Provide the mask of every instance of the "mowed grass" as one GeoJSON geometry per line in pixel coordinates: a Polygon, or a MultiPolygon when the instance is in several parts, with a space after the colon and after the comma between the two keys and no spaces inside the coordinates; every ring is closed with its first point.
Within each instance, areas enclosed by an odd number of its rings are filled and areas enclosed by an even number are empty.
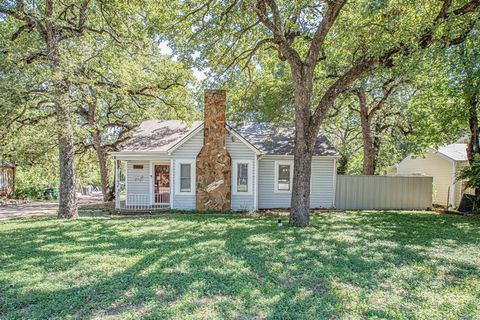
{"type": "Polygon", "coordinates": [[[480,319],[480,219],[473,217],[440,215],[424,212],[348,212],[314,214],[309,228],[276,227],[276,217],[259,217],[236,215],[177,214],[147,217],[80,218],[77,222],[52,219],[30,219],[0,223],[0,319],[89,319],[129,319],[146,318],[163,319],[379,319],[384,318],[407,319],[480,319]]]}

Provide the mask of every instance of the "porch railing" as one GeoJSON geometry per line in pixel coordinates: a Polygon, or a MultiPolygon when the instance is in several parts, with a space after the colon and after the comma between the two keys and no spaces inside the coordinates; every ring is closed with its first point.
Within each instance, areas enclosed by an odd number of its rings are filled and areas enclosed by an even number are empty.
{"type": "Polygon", "coordinates": [[[170,209],[170,191],[162,191],[153,195],[147,194],[133,194],[122,195],[116,209],[124,210],[133,211],[144,211],[155,210],[170,209]]]}

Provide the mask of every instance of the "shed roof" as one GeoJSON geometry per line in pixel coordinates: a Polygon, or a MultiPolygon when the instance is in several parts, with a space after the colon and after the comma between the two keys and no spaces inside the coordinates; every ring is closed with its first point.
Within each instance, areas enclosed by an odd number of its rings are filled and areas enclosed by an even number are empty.
{"type": "Polygon", "coordinates": [[[437,152],[455,161],[467,161],[467,144],[463,143],[455,143],[439,148],[437,152]]]}
{"type": "MultiPolygon", "coordinates": [[[[191,125],[179,120],[149,120],[141,123],[130,139],[121,151],[124,152],[166,152],[203,124],[203,121],[194,121],[191,125]]],[[[288,126],[278,127],[268,123],[245,122],[240,124],[236,123],[229,123],[229,127],[239,134],[248,142],[264,154],[269,155],[293,155],[295,131],[293,126],[288,126]]],[[[324,135],[320,134],[315,144],[314,153],[315,156],[339,156],[338,152],[324,135]]]]}
{"type": "Polygon", "coordinates": [[[4,167],[13,168],[15,167],[15,164],[10,162],[5,161],[1,161],[0,159],[0,167],[4,167]]]}

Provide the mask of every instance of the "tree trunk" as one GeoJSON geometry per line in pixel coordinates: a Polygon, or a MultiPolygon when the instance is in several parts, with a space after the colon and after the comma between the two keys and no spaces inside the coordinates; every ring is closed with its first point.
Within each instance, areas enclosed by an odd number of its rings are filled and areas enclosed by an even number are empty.
{"type": "Polygon", "coordinates": [[[308,145],[308,142],[300,138],[296,138],[295,144],[294,161],[294,172],[291,203],[290,224],[303,227],[309,225],[310,194],[310,183],[312,159],[312,152],[308,145]]]}
{"type": "Polygon", "coordinates": [[[381,133],[382,135],[381,125],[378,121],[375,125],[374,135],[373,140],[373,171],[375,174],[377,167],[377,161],[379,158],[380,151],[382,144],[381,133]]]}
{"type": "Polygon", "coordinates": [[[468,99],[467,103],[469,108],[469,119],[470,137],[467,148],[467,157],[470,165],[472,164],[476,155],[480,155],[479,142],[479,127],[477,109],[478,100],[476,95],[471,95],[468,99]]]}
{"type": "Polygon", "coordinates": [[[370,118],[366,98],[366,93],[362,87],[357,93],[359,99],[360,115],[362,133],[363,147],[363,175],[374,175],[375,169],[375,155],[374,151],[373,140],[371,130],[370,118]]]}
{"type": "Polygon", "coordinates": [[[104,202],[112,201],[113,199],[112,194],[110,190],[109,179],[109,171],[106,153],[104,147],[102,146],[101,139],[99,132],[94,130],[92,133],[93,143],[94,141],[94,146],[98,158],[100,170],[101,184],[102,193],[104,202]]]}
{"type": "MultiPolygon", "coordinates": [[[[478,112],[477,108],[479,102],[478,97],[475,93],[468,96],[467,100],[469,111],[469,118],[470,138],[467,147],[467,158],[471,166],[474,161],[476,156],[480,156],[479,139],[479,133],[478,112]]],[[[480,189],[475,187],[475,197],[474,210],[480,208],[480,189]]]]}
{"type": "Polygon", "coordinates": [[[310,188],[311,168],[314,143],[316,139],[316,130],[312,129],[313,125],[310,123],[311,117],[310,105],[312,88],[311,83],[302,71],[300,76],[297,72],[297,78],[295,82],[295,88],[294,92],[295,96],[295,126],[294,169],[291,204],[290,218],[289,220],[290,224],[301,227],[308,226],[309,222],[310,196],[310,188]]]}
{"type": "MultiPolygon", "coordinates": [[[[74,159],[75,151],[73,137],[73,130],[68,108],[64,104],[68,97],[68,82],[59,80],[58,82],[54,82],[55,86],[57,122],[58,134],[60,170],[58,218],[67,218],[74,219],[78,218],[78,214],[75,184],[75,170],[74,159]]],[[[46,18],[47,16],[45,39],[48,51],[47,58],[53,75],[58,74],[60,62],[60,57],[58,48],[59,44],[59,35],[51,17],[53,14],[53,0],[46,3],[46,18]]]]}
{"type": "Polygon", "coordinates": [[[74,219],[78,217],[77,203],[75,185],[75,176],[74,155],[75,153],[73,139],[73,130],[68,111],[64,106],[57,104],[57,117],[59,148],[60,172],[59,199],[59,203],[58,218],[72,218],[74,219]]]}
{"type": "MultiPolygon", "coordinates": [[[[90,132],[92,137],[93,142],[93,146],[96,152],[99,163],[102,193],[103,197],[103,201],[106,202],[113,200],[113,193],[110,188],[109,183],[109,171],[106,152],[101,140],[101,136],[99,131],[96,127],[95,119],[96,117],[96,112],[97,100],[94,94],[94,101],[88,104],[87,117],[87,121],[90,128],[90,132]]],[[[96,91],[90,87],[90,92],[94,93],[96,91]]]]}

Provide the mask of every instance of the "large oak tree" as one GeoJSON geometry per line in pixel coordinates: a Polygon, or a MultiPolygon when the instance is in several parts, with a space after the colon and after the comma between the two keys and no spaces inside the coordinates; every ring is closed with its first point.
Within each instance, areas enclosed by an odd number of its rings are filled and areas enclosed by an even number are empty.
{"type": "MultiPolygon", "coordinates": [[[[171,78],[176,75],[170,67],[158,72],[162,65],[155,54],[145,48],[158,46],[144,29],[144,18],[134,11],[137,7],[126,2],[99,0],[33,1],[3,1],[0,5],[2,80],[8,89],[2,97],[2,131],[15,131],[26,125],[32,125],[49,120],[51,133],[55,132],[59,151],[59,207],[58,216],[62,218],[74,218],[78,217],[75,190],[75,146],[79,139],[77,125],[85,114],[84,110],[88,110],[85,120],[101,165],[103,191],[108,183],[106,163],[106,149],[99,128],[108,131],[104,136],[112,137],[117,127],[133,127],[136,123],[128,116],[142,112],[129,112],[124,103],[115,103],[116,110],[101,114],[101,108],[93,102],[119,99],[129,100],[134,109],[138,104],[139,96],[155,99],[159,105],[168,101],[162,88],[170,83],[155,80],[172,71],[171,78]],[[124,119],[121,125],[108,125],[108,121],[115,117],[124,119]],[[141,77],[151,72],[156,78],[141,77]],[[107,119],[100,121],[100,115],[105,115],[107,119]]],[[[178,98],[185,97],[176,92],[178,98]]]]}
{"type": "Polygon", "coordinates": [[[480,0],[413,1],[409,2],[390,1],[342,0],[320,1],[284,1],[276,0],[224,1],[207,0],[203,1],[184,1],[169,5],[168,17],[163,15],[166,8],[156,7],[158,14],[151,20],[157,27],[171,20],[172,9],[180,16],[171,27],[172,45],[181,53],[191,56],[193,52],[200,52],[199,65],[209,66],[213,71],[221,72],[226,69],[235,72],[255,67],[255,58],[259,55],[270,55],[288,63],[292,79],[293,105],[295,112],[295,127],[294,176],[290,217],[290,223],[297,226],[307,226],[309,221],[310,181],[313,147],[320,128],[336,98],[359,79],[380,67],[391,67],[401,58],[438,42],[448,45],[462,42],[478,19],[480,0]]]}

